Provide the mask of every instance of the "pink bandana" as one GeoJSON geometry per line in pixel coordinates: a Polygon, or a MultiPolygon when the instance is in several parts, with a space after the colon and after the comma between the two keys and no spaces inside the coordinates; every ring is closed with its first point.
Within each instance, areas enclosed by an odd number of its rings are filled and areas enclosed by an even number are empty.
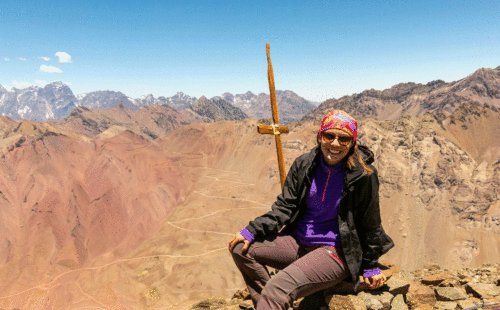
{"type": "Polygon", "coordinates": [[[322,132],[329,129],[340,129],[348,133],[353,137],[353,141],[356,141],[357,137],[357,124],[355,119],[345,112],[341,110],[333,110],[328,113],[323,119],[320,130],[318,133],[318,138],[322,132]]]}

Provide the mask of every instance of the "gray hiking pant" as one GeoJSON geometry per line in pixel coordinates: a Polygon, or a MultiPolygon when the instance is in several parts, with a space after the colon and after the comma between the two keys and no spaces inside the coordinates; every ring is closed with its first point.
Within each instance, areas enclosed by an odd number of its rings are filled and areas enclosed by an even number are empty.
{"type": "Polygon", "coordinates": [[[305,246],[298,243],[293,236],[279,235],[262,242],[255,242],[250,245],[246,254],[242,254],[243,243],[239,243],[233,248],[232,257],[243,276],[256,310],[279,309],[287,309],[293,305],[293,301],[299,298],[307,296],[316,292],[336,285],[345,279],[349,275],[342,249],[324,245],[316,246],[305,246]],[[266,265],[280,270],[277,274],[270,278],[266,265]]]}

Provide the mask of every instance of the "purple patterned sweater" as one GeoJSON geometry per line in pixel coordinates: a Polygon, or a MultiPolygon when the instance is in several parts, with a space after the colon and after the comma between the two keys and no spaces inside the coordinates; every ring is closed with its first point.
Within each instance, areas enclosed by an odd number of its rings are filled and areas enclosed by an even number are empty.
{"type": "MultiPolygon", "coordinates": [[[[322,155],[321,158],[321,163],[313,177],[309,195],[307,201],[308,207],[303,218],[298,221],[294,236],[302,245],[329,245],[335,247],[342,247],[339,234],[338,213],[338,209],[343,189],[343,182],[346,172],[341,163],[339,163],[333,167],[326,166],[322,155]]],[[[254,238],[253,234],[244,227],[240,232],[247,241],[253,242],[254,238]]],[[[364,270],[363,276],[368,277],[382,273],[380,269],[372,269],[368,270],[364,270]]]]}

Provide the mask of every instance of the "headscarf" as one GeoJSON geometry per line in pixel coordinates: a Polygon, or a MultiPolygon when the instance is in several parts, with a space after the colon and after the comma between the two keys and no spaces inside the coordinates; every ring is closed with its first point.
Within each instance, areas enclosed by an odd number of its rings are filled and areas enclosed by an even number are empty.
{"type": "Polygon", "coordinates": [[[323,119],[320,130],[318,133],[318,139],[321,133],[326,130],[331,129],[339,129],[344,131],[350,134],[353,138],[353,142],[355,142],[357,138],[357,124],[355,119],[345,112],[341,110],[333,110],[328,113],[323,119]]]}

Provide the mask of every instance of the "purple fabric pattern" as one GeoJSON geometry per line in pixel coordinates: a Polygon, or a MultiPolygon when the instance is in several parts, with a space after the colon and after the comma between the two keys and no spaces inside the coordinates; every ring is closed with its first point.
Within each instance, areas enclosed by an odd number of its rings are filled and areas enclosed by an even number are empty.
{"type": "Polygon", "coordinates": [[[378,268],[374,269],[370,269],[364,270],[363,277],[371,277],[376,275],[381,274],[381,270],[378,268]]]}
{"type": "Polygon", "coordinates": [[[240,233],[245,239],[251,243],[253,242],[255,238],[254,236],[248,229],[244,228],[240,231],[240,233]]]}
{"type": "Polygon", "coordinates": [[[343,182],[345,175],[345,171],[340,163],[332,167],[327,166],[324,162],[323,156],[321,156],[321,164],[313,177],[309,195],[307,199],[308,207],[304,216],[297,224],[297,228],[294,233],[300,243],[310,246],[315,245],[329,245],[335,247],[342,247],[340,239],[340,233],[337,215],[341,197],[343,190],[343,182]]]}

